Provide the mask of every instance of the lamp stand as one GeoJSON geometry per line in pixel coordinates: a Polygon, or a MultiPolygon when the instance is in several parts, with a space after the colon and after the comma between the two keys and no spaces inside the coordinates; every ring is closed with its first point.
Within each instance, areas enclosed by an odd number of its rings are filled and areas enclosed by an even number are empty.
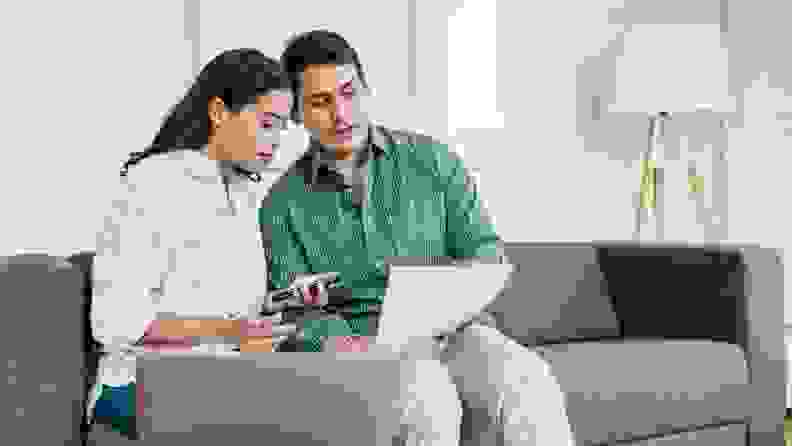
{"type": "Polygon", "coordinates": [[[636,208],[636,216],[634,237],[635,241],[662,241],[664,237],[663,230],[662,193],[662,169],[657,166],[657,148],[659,144],[659,137],[663,134],[666,121],[671,119],[670,114],[665,111],[649,115],[648,149],[642,154],[640,162],[641,172],[641,182],[638,202],[636,208]]]}

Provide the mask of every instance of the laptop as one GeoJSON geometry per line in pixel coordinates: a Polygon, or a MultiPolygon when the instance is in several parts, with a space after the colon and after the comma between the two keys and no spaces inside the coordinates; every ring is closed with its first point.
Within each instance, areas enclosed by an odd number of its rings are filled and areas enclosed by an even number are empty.
{"type": "Polygon", "coordinates": [[[144,414],[138,425],[145,444],[211,444],[215,442],[230,445],[255,443],[309,445],[377,445],[390,446],[393,435],[399,432],[399,409],[391,403],[399,397],[399,382],[402,366],[397,358],[374,355],[344,355],[343,360],[321,353],[300,353],[288,354],[254,353],[232,356],[204,354],[178,355],[168,352],[146,352],[138,362],[138,375],[144,387],[144,414]]]}
{"type": "Polygon", "coordinates": [[[514,267],[510,264],[475,264],[471,265],[422,265],[418,266],[390,265],[389,286],[384,299],[376,344],[381,348],[397,351],[402,350],[412,343],[433,336],[438,336],[453,330],[461,324],[481,312],[498,294],[505,286],[514,267]]]}

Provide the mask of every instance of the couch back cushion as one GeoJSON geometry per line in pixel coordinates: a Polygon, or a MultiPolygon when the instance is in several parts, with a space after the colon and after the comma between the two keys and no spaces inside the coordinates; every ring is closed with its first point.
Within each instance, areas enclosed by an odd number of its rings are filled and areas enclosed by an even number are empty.
{"type": "Polygon", "coordinates": [[[616,337],[620,336],[620,325],[605,287],[604,278],[598,265],[596,248],[590,245],[521,243],[506,243],[506,254],[515,269],[505,288],[487,308],[497,321],[498,327],[503,333],[524,345],[531,346],[564,341],[616,337]]]}

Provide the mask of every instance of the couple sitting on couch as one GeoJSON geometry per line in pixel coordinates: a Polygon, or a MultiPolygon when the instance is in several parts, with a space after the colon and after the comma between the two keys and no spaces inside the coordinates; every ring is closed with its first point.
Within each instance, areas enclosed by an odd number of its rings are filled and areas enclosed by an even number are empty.
{"type": "MultiPolygon", "coordinates": [[[[386,292],[382,264],[393,257],[489,259],[502,257],[502,246],[460,159],[444,145],[420,136],[373,125],[364,112],[368,88],[357,53],[339,34],[315,30],[292,39],[279,63],[252,49],[226,50],[205,67],[182,101],[173,108],[150,147],[125,164],[122,184],[98,241],[91,317],[94,335],[106,351],[88,409],[95,422],[109,423],[126,434],[134,435],[134,357],[124,353],[128,346],[156,337],[161,314],[256,317],[267,291],[286,287],[302,274],[338,272],[347,291],[343,330],[333,332],[359,341],[377,333],[376,309],[386,292]]],[[[449,345],[437,350],[436,361],[412,361],[414,372],[399,383],[404,430],[408,444],[456,445],[460,443],[461,404],[489,413],[490,425],[476,427],[470,444],[493,444],[498,437],[506,444],[573,445],[561,391],[543,359],[500,334],[483,314],[480,321],[468,323],[447,337],[449,345]],[[538,405],[533,395],[521,395],[517,383],[528,374],[544,392],[538,405]]],[[[321,337],[309,337],[299,350],[322,350],[321,337]]]]}

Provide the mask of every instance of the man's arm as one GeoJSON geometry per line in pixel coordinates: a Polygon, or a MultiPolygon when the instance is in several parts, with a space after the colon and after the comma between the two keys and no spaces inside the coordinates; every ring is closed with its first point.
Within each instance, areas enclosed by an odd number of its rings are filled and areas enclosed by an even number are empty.
{"type": "Polygon", "coordinates": [[[449,150],[447,145],[437,144],[435,148],[437,167],[444,187],[447,224],[446,238],[450,256],[465,264],[472,261],[489,263],[493,262],[502,263],[504,252],[502,242],[496,231],[490,215],[484,206],[475,180],[458,155],[449,150]]]}
{"type": "MultiPolygon", "coordinates": [[[[449,150],[447,145],[438,145],[436,149],[438,170],[445,185],[445,194],[447,222],[447,231],[446,236],[450,254],[458,264],[490,263],[507,263],[503,242],[496,231],[490,215],[484,206],[475,181],[459,156],[449,150]]],[[[462,323],[455,331],[460,332],[474,323],[487,326],[496,327],[495,318],[485,310],[470,320],[462,323]]]]}

